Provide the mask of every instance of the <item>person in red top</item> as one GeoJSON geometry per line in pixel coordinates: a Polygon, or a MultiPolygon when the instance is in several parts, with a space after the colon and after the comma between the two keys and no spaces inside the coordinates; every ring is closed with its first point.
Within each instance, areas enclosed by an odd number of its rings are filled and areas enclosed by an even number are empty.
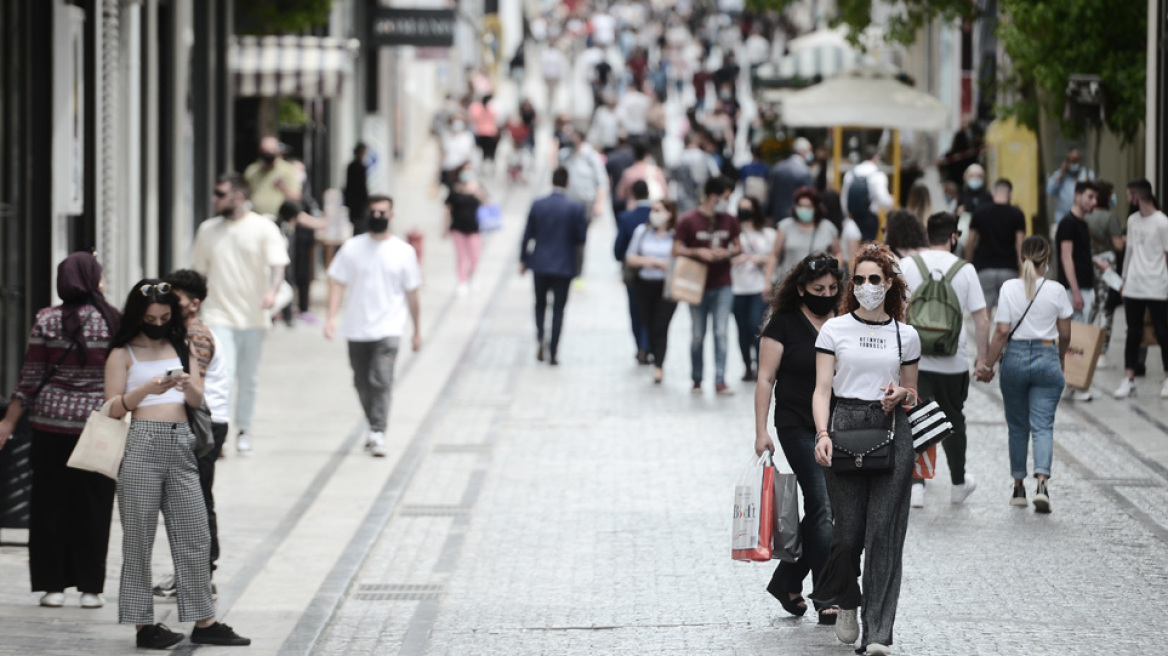
{"type": "Polygon", "coordinates": [[[18,384],[0,427],[0,450],[13,436],[17,422],[27,412],[32,430],[31,452],[32,478],[29,537],[29,561],[31,590],[44,592],[39,604],[58,608],[65,603],[64,589],[75,586],[81,593],[81,607],[98,608],[104,604],[102,596],[106,575],[106,560],[116,483],[102,475],[65,466],[91,413],[100,409],[104,401],[104,372],[111,336],[118,327],[121,314],[105,300],[102,267],[91,253],[79,252],[69,256],[58,266],[56,287],[63,304],[41,310],[32,329],[18,384]]]}
{"type": "Polygon", "coordinates": [[[692,324],[691,361],[692,368],[693,392],[700,393],[703,375],[703,349],[708,320],[712,315],[715,352],[715,384],[717,394],[734,394],[725,382],[727,351],[727,329],[733,301],[733,292],[731,286],[731,259],[742,252],[739,236],[741,230],[737,219],[727,213],[729,198],[735,185],[724,177],[714,177],[707,181],[704,188],[705,198],[698,208],[683,216],[676,227],[673,255],[695,259],[708,265],[706,282],[701,305],[690,305],[692,324]]]}

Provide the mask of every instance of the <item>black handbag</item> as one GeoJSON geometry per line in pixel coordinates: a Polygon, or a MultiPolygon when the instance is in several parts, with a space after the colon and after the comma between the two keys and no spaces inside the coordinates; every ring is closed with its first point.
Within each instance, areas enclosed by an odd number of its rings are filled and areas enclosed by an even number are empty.
{"type": "Polygon", "coordinates": [[[890,426],[886,428],[867,428],[840,430],[834,430],[834,411],[830,433],[832,444],[832,471],[837,474],[873,473],[889,471],[892,465],[893,441],[895,434],[895,414],[893,414],[890,426]]]}
{"type": "MultiPolygon", "coordinates": [[[[190,429],[195,436],[194,453],[197,458],[201,458],[211,452],[215,445],[212,429],[211,413],[204,398],[198,408],[194,408],[184,403],[190,429]]],[[[183,345],[188,347],[180,350],[179,355],[184,369],[189,375],[190,371],[190,358],[189,345],[183,345]]]]}

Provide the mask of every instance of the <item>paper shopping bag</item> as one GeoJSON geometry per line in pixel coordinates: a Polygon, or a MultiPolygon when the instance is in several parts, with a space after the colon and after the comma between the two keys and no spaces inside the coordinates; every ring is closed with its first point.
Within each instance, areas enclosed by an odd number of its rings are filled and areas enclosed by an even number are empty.
{"type": "Polygon", "coordinates": [[[937,460],[937,445],[933,444],[923,451],[917,454],[914,464],[914,478],[919,479],[933,479],[935,476],[935,468],[937,460]]]}
{"type": "Polygon", "coordinates": [[[1151,318],[1150,311],[1146,311],[1144,319],[1144,328],[1141,346],[1146,347],[1159,345],[1158,344],[1151,318]]]}
{"type": "Polygon", "coordinates": [[[117,480],[124,453],[130,418],[129,413],[121,419],[114,419],[108,415],[113,402],[112,398],[104,404],[100,410],[91,414],[67,463],[67,467],[95,472],[117,480]]]}
{"type": "Polygon", "coordinates": [[[773,551],[772,558],[791,563],[798,561],[802,554],[797,477],[792,473],[781,473],[776,470],[773,476],[774,501],[773,551]]]}
{"type": "Polygon", "coordinates": [[[740,477],[735,488],[733,512],[732,558],[736,560],[755,561],[766,561],[771,560],[773,532],[773,472],[769,451],[760,456],[752,459],[740,477]]]}
{"type": "Polygon", "coordinates": [[[1066,385],[1075,389],[1084,390],[1089,389],[1092,383],[1097,361],[1102,349],[1104,335],[1102,329],[1094,325],[1078,322],[1071,322],[1071,340],[1066,354],[1064,375],[1066,385]]]}
{"type": "Polygon", "coordinates": [[[676,257],[671,260],[665,286],[664,297],[670,300],[697,305],[701,304],[704,292],[708,268],[706,264],[686,257],[676,257]]]}

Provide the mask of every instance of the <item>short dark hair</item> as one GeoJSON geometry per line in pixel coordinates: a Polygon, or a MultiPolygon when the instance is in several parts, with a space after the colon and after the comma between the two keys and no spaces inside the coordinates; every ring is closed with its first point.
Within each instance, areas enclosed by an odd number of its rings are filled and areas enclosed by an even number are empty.
{"type": "Polygon", "coordinates": [[[555,169],[552,176],[552,181],[553,187],[564,188],[567,186],[569,179],[569,175],[567,169],[561,166],[555,169]]]}
{"type": "Polygon", "coordinates": [[[643,160],[650,153],[650,149],[647,143],[643,139],[638,139],[633,142],[633,145],[634,156],[637,161],[643,160]]]}
{"type": "Polygon", "coordinates": [[[367,145],[363,142],[359,142],[355,145],[353,150],[354,154],[367,150],[367,145]]]}
{"type": "Polygon", "coordinates": [[[1127,188],[1132,191],[1137,202],[1144,200],[1149,202],[1158,209],[1158,202],[1153,192],[1153,188],[1150,182],[1145,179],[1132,180],[1127,184],[1127,188]]]}
{"type": "Polygon", "coordinates": [[[164,281],[170,284],[174,290],[183,292],[190,297],[201,301],[206,299],[207,295],[207,285],[206,278],[201,274],[191,269],[182,269],[173,272],[164,277],[164,281]]]}
{"type": "Polygon", "coordinates": [[[638,180],[632,184],[631,191],[633,198],[637,200],[647,200],[649,197],[649,190],[647,182],[644,180],[638,180]]]}
{"type": "Polygon", "coordinates": [[[897,209],[888,213],[884,235],[884,243],[899,256],[904,256],[909,250],[926,248],[929,244],[924,226],[919,218],[910,211],[897,209]]]}
{"type": "Polygon", "coordinates": [[[1003,177],[996,180],[994,184],[994,188],[1004,187],[1008,192],[1012,193],[1013,189],[1012,182],[1008,179],[1003,177]]]}
{"type": "Polygon", "coordinates": [[[1093,181],[1086,180],[1077,182],[1074,189],[1074,194],[1077,195],[1081,194],[1087,191],[1098,191],[1096,186],[1093,181]]]}
{"type": "Polygon", "coordinates": [[[958,220],[953,214],[946,212],[938,212],[933,214],[928,218],[927,225],[927,234],[930,245],[935,246],[946,245],[951,237],[958,232],[958,220]]]}
{"type": "Polygon", "coordinates": [[[875,145],[866,145],[863,149],[864,156],[864,160],[870,160],[881,154],[879,148],[875,145]]]}
{"type": "Polygon", "coordinates": [[[714,176],[707,180],[704,186],[704,193],[706,197],[720,195],[733,189],[733,184],[728,181],[724,176],[714,176]]]}
{"type": "Polygon", "coordinates": [[[216,180],[216,185],[227,183],[231,185],[233,191],[243,193],[245,197],[250,196],[250,191],[249,186],[243,177],[238,173],[233,171],[220,174],[216,180]]]}
{"type": "Polygon", "coordinates": [[[371,207],[375,204],[388,201],[392,209],[394,204],[392,197],[382,194],[375,194],[368,197],[367,202],[367,208],[371,207]]]}

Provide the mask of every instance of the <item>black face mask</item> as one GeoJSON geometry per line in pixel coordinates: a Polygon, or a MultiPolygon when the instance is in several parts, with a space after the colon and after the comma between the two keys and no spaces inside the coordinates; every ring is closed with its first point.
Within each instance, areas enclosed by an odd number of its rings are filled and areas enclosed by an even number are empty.
{"type": "Polygon", "coordinates": [[[269,165],[273,164],[276,159],[276,155],[271,153],[259,152],[259,159],[263,161],[264,163],[269,165]]]}
{"type": "Polygon", "coordinates": [[[838,303],[839,297],[838,293],[832,296],[817,296],[806,292],[802,297],[804,305],[814,314],[821,317],[831,314],[836,308],[838,303]]]}
{"type": "Polygon", "coordinates": [[[143,335],[152,340],[158,340],[164,338],[167,334],[169,330],[169,324],[158,325],[143,323],[140,328],[143,335]]]}
{"type": "Polygon", "coordinates": [[[389,219],[383,215],[376,215],[374,216],[370,216],[368,220],[368,227],[371,233],[382,233],[387,231],[389,227],[389,219]]]}

